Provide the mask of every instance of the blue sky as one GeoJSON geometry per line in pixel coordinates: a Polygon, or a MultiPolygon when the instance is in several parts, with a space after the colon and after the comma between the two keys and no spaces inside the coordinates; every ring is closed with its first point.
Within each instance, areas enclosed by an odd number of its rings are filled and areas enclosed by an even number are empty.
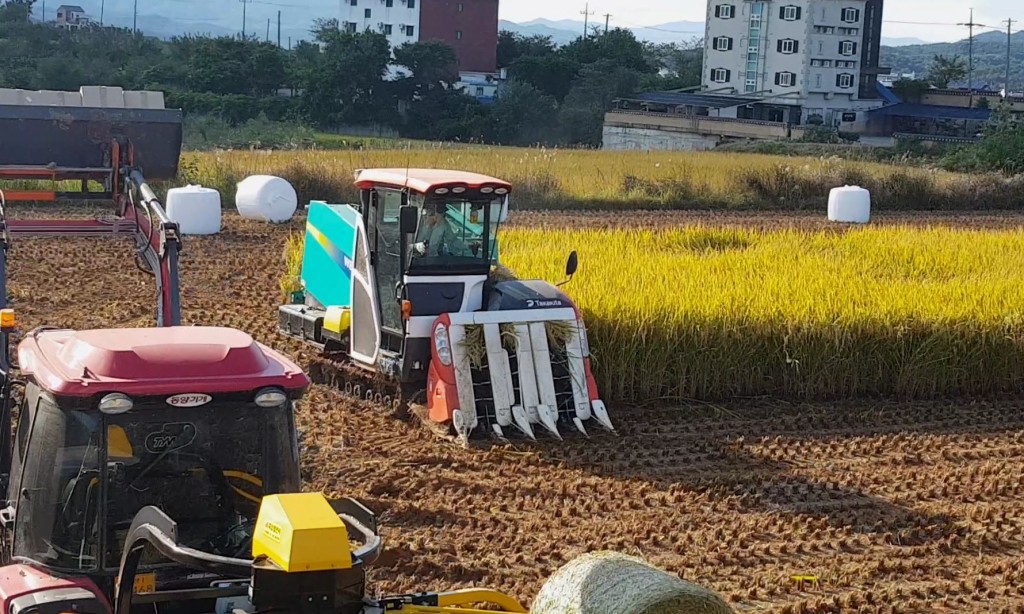
{"type": "MultiPolygon", "coordinates": [[[[975,22],[1005,30],[1005,19],[1010,18],[1021,20],[1013,29],[1024,29],[1024,3],[1020,0],[955,0],[886,0],[884,36],[897,37],[914,37],[926,40],[949,40],[967,37],[967,29],[949,25],[968,21],[971,5],[975,10],[975,22]],[[920,23],[902,23],[898,22],[924,22],[920,23]]],[[[702,0],[589,0],[590,9],[595,14],[590,18],[603,20],[603,14],[612,13],[611,22],[623,26],[648,25],[684,20],[703,21],[707,4],[702,0]]],[[[582,19],[586,0],[501,0],[501,18],[521,22],[540,17],[551,19],[582,19]]],[[[987,30],[979,28],[975,33],[987,30]]]]}

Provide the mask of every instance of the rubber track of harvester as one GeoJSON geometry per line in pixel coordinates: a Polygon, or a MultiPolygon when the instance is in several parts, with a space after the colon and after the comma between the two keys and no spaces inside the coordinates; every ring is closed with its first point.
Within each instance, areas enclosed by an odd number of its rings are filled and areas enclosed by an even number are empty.
{"type": "Polygon", "coordinates": [[[425,398],[425,390],[404,386],[392,379],[377,373],[373,373],[352,364],[343,359],[338,359],[327,356],[319,356],[312,359],[308,369],[309,376],[314,383],[330,387],[337,390],[347,397],[363,402],[373,403],[399,419],[407,420],[412,416],[435,437],[453,443],[458,441],[449,425],[438,424],[428,419],[426,407],[422,402],[425,398]]]}

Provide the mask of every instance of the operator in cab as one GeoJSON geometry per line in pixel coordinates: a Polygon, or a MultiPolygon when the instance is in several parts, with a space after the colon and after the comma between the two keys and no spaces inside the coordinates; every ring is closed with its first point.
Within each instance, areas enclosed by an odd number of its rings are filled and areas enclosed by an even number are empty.
{"type": "Polygon", "coordinates": [[[412,245],[414,252],[416,256],[432,256],[459,255],[471,253],[464,243],[451,228],[446,219],[447,204],[442,202],[425,205],[424,210],[424,216],[417,233],[417,242],[412,245]]]}

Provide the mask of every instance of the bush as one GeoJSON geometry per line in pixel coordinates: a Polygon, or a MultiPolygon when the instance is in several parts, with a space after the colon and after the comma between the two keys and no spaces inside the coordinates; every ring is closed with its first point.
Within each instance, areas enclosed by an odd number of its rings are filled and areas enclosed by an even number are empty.
{"type": "Polygon", "coordinates": [[[194,150],[225,149],[299,149],[311,147],[315,142],[315,135],[312,130],[299,124],[272,121],[262,114],[256,118],[235,125],[215,116],[191,115],[186,118],[184,129],[184,148],[194,150]]]}

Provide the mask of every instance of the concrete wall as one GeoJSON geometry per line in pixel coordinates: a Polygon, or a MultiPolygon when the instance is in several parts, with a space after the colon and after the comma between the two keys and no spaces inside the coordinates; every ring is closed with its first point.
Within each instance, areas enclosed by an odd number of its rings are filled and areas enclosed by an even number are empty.
{"type": "Polygon", "coordinates": [[[680,151],[701,151],[713,149],[720,141],[717,137],[681,132],[670,132],[662,130],[646,128],[617,126],[605,124],[603,131],[603,148],[609,150],[638,150],[642,151],[657,150],[680,151]]]}
{"type": "MultiPolygon", "coordinates": [[[[968,91],[948,90],[928,90],[922,93],[920,101],[922,104],[970,108],[972,98],[968,91]]],[[[1012,98],[1005,100],[998,93],[974,93],[973,102],[976,107],[978,102],[982,97],[987,99],[992,110],[1001,105],[1007,106],[1011,111],[1024,111],[1024,99],[1018,98],[1012,98]]]]}
{"type": "Polygon", "coordinates": [[[719,138],[723,137],[736,138],[747,138],[769,140],[784,140],[790,138],[790,128],[783,123],[698,116],[692,117],[666,115],[653,113],[613,111],[606,114],[604,123],[606,132],[611,128],[622,128],[637,131],[651,131],[668,134],[691,136],[675,138],[689,138],[701,136],[719,138]]]}

